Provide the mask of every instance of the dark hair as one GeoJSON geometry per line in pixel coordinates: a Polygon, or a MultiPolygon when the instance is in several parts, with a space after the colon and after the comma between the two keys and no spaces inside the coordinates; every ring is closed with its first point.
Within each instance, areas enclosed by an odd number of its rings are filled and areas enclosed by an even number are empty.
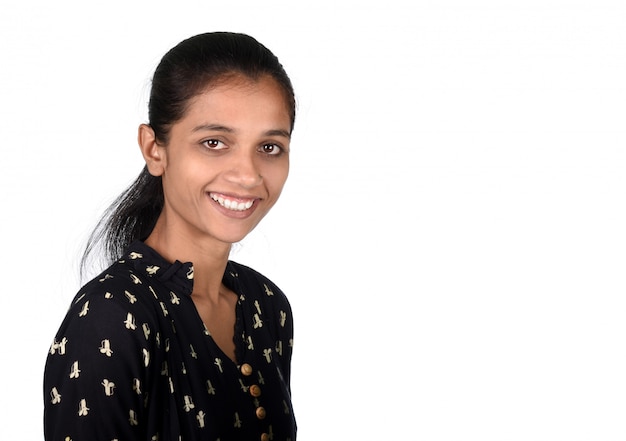
{"type": "MultiPolygon", "coordinates": [[[[153,76],[148,108],[149,124],[154,131],[157,142],[167,145],[171,126],[184,117],[191,98],[238,75],[257,81],[261,76],[269,75],[281,86],[290,115],[292,131],[295,120],[295,99],[292,84],[279,60],[270,50],[249,35],[226,32],[216,32],[197,35],[183,41],[167,52],[158,65],[153,76]]],[[[109,264],[116,260],[133,241],[146,239],[153,229],[162,210],[164,201],[161,177],[151,176],[145,166],[137,179],[109,206],[89,238],[81,262],[81,274],[83,274],[97,248],[101,248],[105,262],[109,264]]]]}

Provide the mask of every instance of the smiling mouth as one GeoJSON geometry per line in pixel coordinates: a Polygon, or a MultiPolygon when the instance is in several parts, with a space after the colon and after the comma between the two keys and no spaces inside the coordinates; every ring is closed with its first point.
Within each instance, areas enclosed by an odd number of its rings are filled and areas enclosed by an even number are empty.
{"type": "Polygon", "coordinates": [[[213,193],[209,193],[210,197],[220,205],[225,208],[229,210],[236,211],[245,211],[251,208],[254,203],[254,199],[237,200],[213,193]]]}

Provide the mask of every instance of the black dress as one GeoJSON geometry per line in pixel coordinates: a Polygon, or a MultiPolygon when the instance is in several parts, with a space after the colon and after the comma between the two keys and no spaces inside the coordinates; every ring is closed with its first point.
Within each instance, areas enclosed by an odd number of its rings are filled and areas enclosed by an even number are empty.
{"type": "Polygon", "coordinates": [[[271,281],[248,267],[229,261],[223,279],[225,285],[237,294],[235,337],[237,363],[233,362],[216,344],[199,316],[191,297],[193,282],[193,267],[191,263],[176,262],[171,264],[142,242],[134,242],[123,258],[82,288],[75,298],[50,348],[44,378],[44,431],[46,441],[129,441],[252,440],[295,441],[296,426],[290,399],[290,365],[292,350],[293,325],[290,306],[285,296],[271,281]]]}

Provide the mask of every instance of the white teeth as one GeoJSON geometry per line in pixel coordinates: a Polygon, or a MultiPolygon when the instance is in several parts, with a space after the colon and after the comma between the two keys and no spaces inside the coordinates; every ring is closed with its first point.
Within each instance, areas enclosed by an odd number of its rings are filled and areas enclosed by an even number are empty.
{"type": "Polygon", "coordinates": [[[214,194],[210,194],[210,197],[217,202],[222,206],[230,210],[237,211],[244,211],[250,208],[253,204],[254,200],[249,200],[245,202],[238,202],[233,200],[227,199],[221,196],[218,196],[214,194]]]}

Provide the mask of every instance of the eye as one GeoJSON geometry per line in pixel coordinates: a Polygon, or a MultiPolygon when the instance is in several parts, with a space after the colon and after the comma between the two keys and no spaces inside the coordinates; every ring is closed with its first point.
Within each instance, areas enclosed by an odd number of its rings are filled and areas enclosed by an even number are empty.
{"type": "Polygon", "coordinates": [[[202,142],[202,145],[207,148],[211,150],[220,150],[226,148],[225,144],[223,142],[216,139],[207,139],[202,142]]]}
{"type": "Polygon", "coordinates": [[[260,147],[260,151],[265,154],[275,156],[280,155],[283,151],[283,149],[279,146],[278,145],[269,143],[270,144],[264,144],[260,147]]]}

